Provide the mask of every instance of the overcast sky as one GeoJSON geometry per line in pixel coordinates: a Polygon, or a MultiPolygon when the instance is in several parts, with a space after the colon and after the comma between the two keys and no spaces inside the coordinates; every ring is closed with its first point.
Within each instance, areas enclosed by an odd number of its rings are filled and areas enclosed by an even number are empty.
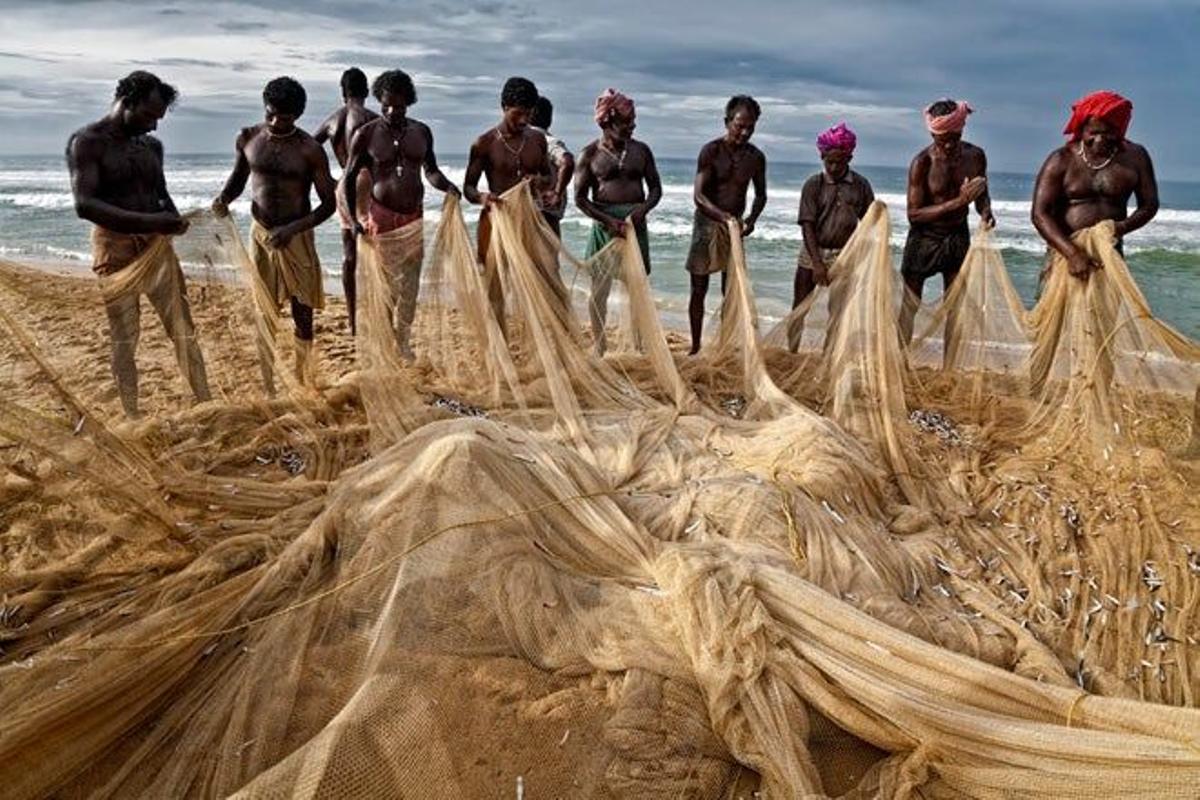
{"type": "Polygon", "coordinates": [[[472,136],[496,121],[500,84],[513,73],[529,76],[556,105],[555,131],[576,149],[595,134],[590,112],[595,94],[610,84],[634,96],[639,112],[639,135],[661,155],[693,157],[703,142],[720,133],[723,104],[731,93],[753,93],[765,108],[756,139],[771,159],[814,161],[813,138],[820,129],[844,119],[860,134],[859,163],[900,166],[926,141],[919,110],[941,96],[968,99],[976,109],[966,135],[987,149],[993,168],[1031,173],[1058,142],[1072,100],[1091,89],[1109,88],[1130,96],[1136,108],[1129,137],[1150,147],[1161,178],[1200,179],[1200,89],[1200,4],[1195,0],[1055,0],[975,3],[929,0],[845,2],[605,0],[601,2],[356,2],[277,0],[256,3],[53,0],[0,2],[0,153],[56,153],[72,129],[106,112],[116,78],[135,68],[150,69],[181,89],[181,100],[159,130],[169,152],[220,152],[230,150],[237,128],[260,119],[262,83],[288,73],[307,86],[310,107],[300,124],[312,129],[340,102],[337,83],[342,68],[357,64],[372,77],[385,68],[403,68],[415,77],[420,100],[410,113],[432,124],[441,158],[461,160],[472,136]]]}

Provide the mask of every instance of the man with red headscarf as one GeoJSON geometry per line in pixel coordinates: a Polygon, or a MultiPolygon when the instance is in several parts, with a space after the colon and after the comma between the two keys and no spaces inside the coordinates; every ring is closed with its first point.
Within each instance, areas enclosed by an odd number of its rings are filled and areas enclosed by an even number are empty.
{"type": "Polygon", "coordinates": [[[925,124],[934,142],[914,157],[910,165],[907,189],[907,216],[910,227],[903,255],[901,271],[907,289],[900,318],[901,338],[906,343],[911,340],[913,323],[926,279],[941,273],[944,293],[956,278],[970,243],[968,222],[969,208],[973,203],[985,225],[993,226],[995,222],[987,189],[985,152],[980,148],[962,140],[962,132],[972,108],[966,101],[944,99],[931,104],[924,112],[925,124]]]}
{"type": "Polygon", "coordinates": [[[1069,141],[1049,155],[1036,178],[1031,219],[1046,242],[1066,259],[1071,274],[1083,280],[1098,266],[1070,241],[1073,233],[1106,220],[1114,220],[1119,250],[1121,237],[1149,223],[1159,208],[1158,191],[1151,159],[1145,148],[1124,138],[1132,116],[1132,103],[1114,92],[1098,91],[1081,98],[1072,107],[1072,114],[1064,131],[1069,141]],[[1127,204],[1131,195],[1136,196],[1137,207],[1133,214],[1127,214],[1127,204]]]}

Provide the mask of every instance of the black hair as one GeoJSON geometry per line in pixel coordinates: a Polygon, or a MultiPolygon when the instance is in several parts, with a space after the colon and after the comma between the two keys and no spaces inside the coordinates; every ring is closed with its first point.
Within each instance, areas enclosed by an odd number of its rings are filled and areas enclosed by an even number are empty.
{"type": "Polygon", "coordinates": [[[402,70],[388,70],[378,75],[372,85],[372,93],[376,99],[382,101],[382,94],[387,93],[399,95],[403,100],[406,107],[414,105],[417,101],[417,94],[411,77],[402,70]]]}
{"type": "Polygon", "coordinates": [[[340,81],[341,89],[344,97],[353,98],[361,100],[365,99],[369,94],[367,77],[363,71],[355,66],[343,71],[340,81]]]}
{"type": "Polygon", "coordinates": [[[929,114],[933,117],[941,117],[952,113],[957,110],[958,105],[955,101],[948,99],[942,99],[931,104],[927,109],[929,114]]]}
{"type": "Polygon", "coordinates": [[[727,102],[725,110],[725,117],[726,121],[732,120],[739,108],[743,108],[749,112],[756,122],[761,114],[761,109],[759,103],[750,96],[746,95],[735,95],[727,102]]]}
{"type": "Polygon", "coordinates": [[[173,105],[178,96],[177,90],[172,86],[164,82],[155,75],[146,71],[138,70],[132,72],[118,81],[114,94],[114,99],[120,101],[127,106],[134,106],[147,99],[156,91],[167,107],[173,105]]]}
{"type": "Polygon", "coordinates": [[[536,127],[547,130],[551,127],[553,116],[553,104],[549,99],[543,96],[539,96],[535,104],[533,112],[530,119],[530,123],[536,127]]]}
{"type": "Polygon", "coordinates": [[[263,102],[280,112],[298,117],[302,115],[306,107],[307,95],[301,84],[291,77],[283,76],[274,79],[268,82],[263,91],[263,102]]]}
{"type": "Polygon", "coordinates": [[[501,107],[534,108],[539,97],[536,87],[532,81],[522,77],[510,77],[504,84],[501,95],[501,107]]]}

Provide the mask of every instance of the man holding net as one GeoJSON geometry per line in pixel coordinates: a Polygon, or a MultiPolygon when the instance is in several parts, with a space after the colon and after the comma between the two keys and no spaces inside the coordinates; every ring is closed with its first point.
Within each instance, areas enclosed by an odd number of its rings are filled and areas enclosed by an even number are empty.
{"type": "Polygon", "coordinates": [[[110,114],[71,135],[66,151],[77,215],[95,224],[92,234],[93,268],[100,277],[112,343],[112,368],[122,409],[129,418],[138,418],[138,372],[134,356],[140,332],[140,294],[146,294],[175,345],[176,358],[197,402],[211,399],[203,358],[196,339],[183,273],[167,237],[184,233],[189,225],[179,214],[167,190],[163,168],[163,147],[151,133],[177,98],[177,90],[149,72],[137,71],[118,81],[110,114]]]}
{"type": "MultiPolygon", "coordinates": [[[[547,138],[529,124],[538,99],[537,89],[531,81],[522,77],[511,77],[504,84],[500,98],[502,116],[498,124],[481,134],[472,144],[464,178],[463,193],[470,202],[483,205],[477,231],[478,259],[485,267],[488,292],[492,310],[501,331],[505,330],[504,296],[497,263],[490,252],[493,225],[491,219],[492,209],[502,203],[499,196],[526,179],[544,179],[550,172],[547,138]],[[486,178],[489,191],[482,192],[476,187],[481,176],[486,178]]],[[[550,287],[565,306],[565,291],[560,285],[550,287]]]]}
{"type": "MultiPolygon", "coordinates": [[[[343,173],[337,192],[337,209],[342,231],[343,256],[342,281],[346,299],[351,336],[356,333],[356,256],[357,242],[353,218],[345,201],[346,193],[342,188],[347,176],[350,143],[357,129],[379,116],[366,107],[365,101],[369,93],[366,75],[360,69],[352,67],[342,74],[341,85],[343,104],[324,121],[314,134],[315,140],[322,145],[329,141],[343,173]]],[[[366,207],[371,185],[369,173],[359,173],[355,189],[359,214],[363,213],[366,207]]]]}
{"type": "MultiPolygon", "coordinates": [[[[628,233],[626,219],[631,223],[638,242],[645,271],[649,275],[651,266],[646,216],[661,200],[662,186],[652,152],[646,144],[632,138],[636,125],[635,105],[632,99],[610,87],[596,99],[594,118],[603,135],[582,150],[575,185],[576,205],[594,221],[586,252],[588,260],[598,253],[615,237],[623,237],[628,233]]],[[[603,274],[593,276],[590,310],[592,330],[597,354],[602,356],[606,348],[605,327],[608,297],[614,275],[601,267],[603,274]]]]}
{"type": "Polygon", "coordinates": [[[407,110],[418,101],[415,87],[409,75],[401,70],[389,70],[379,75],[373,83],[372,92],[380,104],[381,116],[361,126],[351,143],[347,176],[342,188],[346,205],[358,233],[368,235],[383,265],[395,295],[391,322],[401,357],[410,362],[414,357],[410,341],[419,290],[423,253],[422,225],[424,189],[422,175],[438,190],[458,196],[459,190],[440,170],[435,153],[433,134],[427,125],[408,116],[407,110]],[[367,208],[359,208],[360,198],[350,191],[362,173],[369,176],[369,190],[365,196],[367,208]]]}
{"type": "Polygon", "coordinates": [[[969,208],[973,203],[986,227],[995,225],[986,179],[987,162],[983,149],[962,140],[962,135],[968,115],[974,111],[967,102],[942,99],[930,105],[924,112],[925,123],[933,142],[914,157],[909,168],[907,190],[907,216],[910,226],[903,254],[901,272],[906,288],[899,324],[902,340],[906,345],[912,338],[914,319],[920,304],[925,280],[941,274],[945,293],[957,276],[970,245],[969,208]]]}
{"type": "Polygon", "coordinates": [[[1036,177],[1031,220],[1049,246],[1061,255],[1072,275],[1084,281],[1099,266],[1071,241],[1071,234],[1107,220],[1113,220],[1119,252],[1123,236],[1144,226],[1156,215],[1159,205],[1158,190],[1151,158],[1144,147],[1124,138],[1133,114],[1131,102],[1118,94],[1099,90],[1082,98],[1072,106],[1072,114],[1064,131],[1070,140],[1049,155],[1036,177]],[[1127,205],[1131,196],[1136,196],[1137,210],[1128,215],[1127,205]]]}
{"type": "Polygon", "coordinates": [[[567,189],[575,170],[576,164],[574,156],[561,139],[550,132],[553,119],[553,104],[547,97],[539,96],[530,119],[530,125],[532,129],[543,134],[547,142],[547,155],[550,168],[550,177],[539,182],[539,191],[535,199],[547,223],[557,236],[561,236],[561,221],[565,211],[567,199],[567,189]]]}
{"type": "MultiPolygon", "coordinates": [[[[323,279],[312,230],[335,212],[335,186],[323,148],[313,137],[295,125],[306,107],[306,92],[298,82],[288,76],[270,80],[262,92],[266,121],[242,130],[235,141],[236,157],[234,169],[212,206],[215,214],[228,215],[228,205],[241,194],[251,176],[253,193],[250,255],[259,275],[277,305],[290,304],[295,333],[295,371],[298,382],[311,385],[314,310],[324,307],[323,279]],[[320,202],[316,209],[311,208],[310,193],[315,188],[320,202]]],[[[262,364],[269,391],[274,389],[268,364],[262,364]]]]}
{"type": "Polygon", "coordinates": [[[732,220],[738,220],[743,237],[750,236],[766,204],[766,160],[762,152],[749,142],[761,113],[760,105],[751,97],[739,94],[729,100],[725,109],[725,135],[704,145],[700,152],[694,184],[694,213],[692,239],[686,265],[691,277],[691,294],[689,304],[692,355],[699,353],[706,297],[712,272],[722,272],[722,294],[726,287],[726,273],[730,260],[730,245],[725,225],[732,220]],[[743,219],[750,182],[754,184],[755,198],[750,214],[743,219]]]}
{"type": "MultiPolygon", "coordinates": [[[[819,286],[828,286],[830,282],[828,271],[874,200],[873,189],[867,179],[849,168],[857,142],[856,134],[843,122],[819,134],[815,142],[824,167],[823,171],[808,178],[802,188],[798,217],[803,236],[794,283],[793,309],[797,307],[819,286]]],[[[794,352],[798,349],[800,331],[798,327],[789,337],[789,347],[794,352]]]]}

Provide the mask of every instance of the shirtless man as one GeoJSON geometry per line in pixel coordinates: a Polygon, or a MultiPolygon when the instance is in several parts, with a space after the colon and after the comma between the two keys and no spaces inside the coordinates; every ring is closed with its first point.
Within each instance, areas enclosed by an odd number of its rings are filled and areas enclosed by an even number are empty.
{"type": "Polygon", "coordinates": [[[767,202],[765,155],[749,142],[761,113],[760,105],[750,96],[739,95],[731,98],[725,108],[725,135],[704,145],[700,153],[694,184],[694,214],[692,240],[686,267],[691,276],[691,292],[689,311],[692,344],[690,354],[698,354],[710,274],[722,272],[722,295],[726,287],[726,271],[729,265],[729,245],[722,227],[730,220],[738,220],[743,238],[750,235],[767,202]],[[750,214],[742,220],[751,181],[754,187],[755,197],[750,214]]]}
{"type": "MultiPolygon", "coordinates": [[[[314,138],[320,145],[329,141],[343,173],[337,192],[337,208],[342,230],[343,256],[342,281],[346,299],[351,335],[356,334],[356,238],[354,225],[344,198],[342,183],[346,177],[350,144],[355,132],[363,125],[379,116],[364,105],[369,92],[366,75],[359,68],[349,68],[341,75],[341,87],[343,104],[324,121],[314,134],[314,138]]],[[[370,187],[369,175],[362,174],[356,184],[359,212],[364,210],[370,187]]]]}
{"type": "Polygon", "coordinates": [[[987,188],[985,152],[980,148],[961,139],[968,115],[974,111],[967,102],[944,99],[931,104],[924,112],[925,122],[934,142],[914,157],[909,167],[907,193],[907,216],[910,226],[902,260],[901,273],[907,290],[902,306],[899,325],[903,344],[911,341],[913,325],[926,279],[941,273],[944,293],[957,276],[970,244],[968,221],[969,206],[973,203],[985,225],[992,228],[995,223],[987,188]]]}
{"type": "MultiPolygon", "coordinates": [[[[163,149],[159,140],[150,135],[176,99],[177,91],[149,72],[135,71],[118,82],[109,115],[75,132],[67,143],[66,152],[77,216],[93,223],[93,268],[101,278],[123,270],[160,242],[161,237],[183,234],[189,225],[179,214],[167,190],[163,169],[163,149]]],[[[138,373],[134,355],[140,331],[139,296],[145,292],[175,345],[177,360],[198,403],[211,398],[203,359],[196,340],[182,270],[169,245],[163,251],[161,265],[133,290],[104,296],[112,346],[112,368],[123,410],[131,418],[138,418],[138,373]]]]}
{"type": "Polygon", "coordinates": [[[1049,245],[1063,255],[1073,276],[1086,281],[1091,271],[1100,267],[1071,242],[1071,234],[1106,220],[1114,220],[1119,250],[1123,236],[1144,226],[1156,215],[1159,206],[1158,191],[1151,158],[1145,148],[1124,138],[1133,113],[1130,101],[1112,92],[1100,91],[1082,98],[1074,104],[1072,116],[1064,131],[1071,141],[1049,154],[1036,179],[1032,210],[1033,224],[1049,245]],[[1127,204],[1131,195],[1136,197],[1137,209],[1127,216],[1127,204]]]}
{"type": "Polygon", "coordinates": [[[382,115],[362,126],[351,141],[349,163],[342,191],[356,232],[373,237],[385,262],[385,266],[396,287],[397,303],[392,323],[402,357],[410,361],[414,357],[409,344],[410,330],[415,314],[423,255],[423,241],[418,233],[392,246],[379,240],[385,235],[422,219],[424,190],[422,172],[433,188],[458,196],[459,191],[440,170],[436,158],[432,131],[423,123],[407,116],[408,109],[418,101],[411,77],[401,70],[391,70],[378,75],[371,90],[380,104],[382,115]],[[368,176],[367,208],[359,207],[359,198],[348,189],[359,180],[360,173],[368,176]]]}
{"type": "MultiPolygon", "coordinates": [[[[482,205],[477,234],[478,260],[485,265],[489,297],[493,312],[501,330],[505,330],[504,301],[500,276],[496,265],[489,255],[492,228],[490,218],[492,207],[500,204],[500,195],[527,178],[536,180],[550,175],[546,137],[532,128],[529,122],[538,97],[536,86],[526,78],[512,76],[504,85],[500,98],[502,115],[500,122],[480,135],[471,146],[464,180],[463,193],[470,202],[482,205]],[[488,191],[482,192],[476,187],[481,176],[487,177],[488,191]]],[[[566,294],[554,265],[537,265],[546,270],[551,289],[565,306],[566,294]]]]}
{"type": "MultiPolygon", "coordinates": [[[[265,122],[243,129],[235,141],[236,161],[225,186],[212,205],[217,215],[228,215],[228,206],[240,195],[252,177],[251,259],[277,304],[290,303],[296,339],[296,378],[302,383],[311,383],[310,364],[313,336],[313,311],[324,307],[323,279],[312,230],[335,212],[335,186],[324,150],[313,137],[295,125],[306,108],[306,93],[302,86],[289,76],[271,80],[263,90],[265,122]],[[310,195],[314,187],[320,201],[316,209],[311,208],[310,195]]],[[[264,360],[263,367],[268,390],[274,390],[270,372],[264,360]]]]}
{"type": "MultiPolygon", "coordinates": [[[[604,248],[612,238],[626,235],[626,217],[632,222],[646,274],[651,268],[646,216],[661,201],[662,191],[661,182],[652,152],[647,145],[632,138],[636,125],[634,100],[610,87],[596,99],[594,117],[602,136],[585,147],[580,156],[575,183],[576,204],[583,213],[594,220],[586,254],[589,259],[604,248]]],[[[602,356],[606,347],[605,328],[608,295],[614,275],[593,276],[592,300],[590,304],[591,325],[597,354],[602,356]]]]}

